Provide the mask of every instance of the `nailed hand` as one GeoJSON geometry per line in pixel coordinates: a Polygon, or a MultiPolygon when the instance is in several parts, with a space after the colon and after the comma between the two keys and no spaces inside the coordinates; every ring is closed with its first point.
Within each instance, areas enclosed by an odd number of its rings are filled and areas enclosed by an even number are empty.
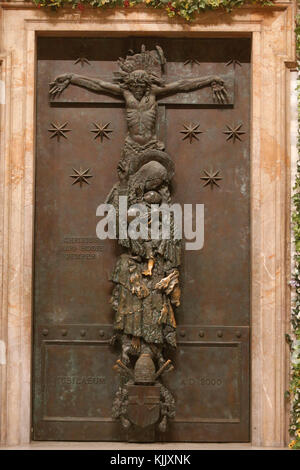
{"type": "Polygon", "coordinates": [[[216,101],[221,104],[226,104],[227,100],[228,102],[228,97],[224,82],[221,78],[217,77],[215,77],[211,84],[213,95],[214,101],[216,101]]]}
{"type": "Polygon", "coordinates": [[[49,90],[49,94],[53,96],[59,96],[66,87],[70,84],[72,76],[69,74],[64,74],[59,76],[54,80],[54,81],[49,84],[50,89],[49,90]]]}

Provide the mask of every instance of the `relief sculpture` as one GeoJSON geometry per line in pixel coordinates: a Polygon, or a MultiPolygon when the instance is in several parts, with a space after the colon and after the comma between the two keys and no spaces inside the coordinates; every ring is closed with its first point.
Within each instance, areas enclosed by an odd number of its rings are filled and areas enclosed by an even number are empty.
{"type": "MultiPolygon", "coordinates": [[[[162,382],[161,375],[173,369],[171,361],[165,357],[169,348],[176,348],[176,308],[180,303],[180,283],[179,278],[181,241],[176,238],[174,221],[171,217],[169,239],[141,239],[123,238],[118,235],[118,243],[125,249],[117,261],[112,275],[113,289],[111,300],[112,307],[115,313],[113,343],[120,345],[121,353],[115,367],[120,373],[120,386],[116,394],[113,405],[113,417],[120,419],[124,429],[134,426],[144,428],[157,423],[161,432],[166,430],[168,420],[175,417],[175,399],[162,382]]],[[[111,190],[106,201],[114,206],[119,215],[119,196],[128,197],[128,224],[134,215],[131,206],[142,202],[149,210],[145,216],[145,223],[148,227],[154,214],[150,211],[151,205],[171,204],[171,182],[175,169],[172,158],[166,153],[164,143],[159,140],[157,133],[158,100],[162,97],[178,93],[190,92],[210,85],[215,100],[219,103],[226,103],[227,95],[223,80],[217,76],[198,77],[178,80],[167,84],[163,78],[166,62],[163,51],[158,45],[155,50],[147,51],[143,45],[140,53],[131,53],[124,59],[118,61],[120,71],[115,74],[114,81],[110,82],[71,73],[58,76],[50,85],[50,94],[53,98],[70,85],[82,87],[97,93],[109,93],[123,98],[125,102],[127,126],[128,130],[118,168],[118,181],[111,190]]],[[[158,224],[162,226],[162,220],[158,216],[158,224]]]]}

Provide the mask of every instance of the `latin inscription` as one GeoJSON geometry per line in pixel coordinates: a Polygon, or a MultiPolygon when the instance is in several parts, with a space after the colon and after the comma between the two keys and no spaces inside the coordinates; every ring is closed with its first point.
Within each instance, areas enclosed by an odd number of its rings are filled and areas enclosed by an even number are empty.
{"type": "Polygon", "coordinates": [[[91,254],[71,253],[66,253],[68,254],[64,254],[64,258],[68,260],[73,259],[95,259],[96,257],[96,255],[95,254],[91,254]]]}
{"type": "Polygon", "coordinates": [[[96,237],[64,237],[64,239],[63,243],[68,244],[75,244],[79,243],[86,244],[101,244],[101,241],[96,237]]]}
{"type": "Polygon", "coordinates": [[[57,376],[57,382],[60,384],[88,384],[86,385],[93,384],[105,384],[107,379],[103,376],[57,376]]]}
{"type": "Polygon", "coordinates": [[[66,260],[89,260],[96,259],[101,252],[103,252],[104,246],[102,242],[98,238],[92,237],[64,237],[63,244],[61,250],[60,250],[63,256],[66,260]]]}

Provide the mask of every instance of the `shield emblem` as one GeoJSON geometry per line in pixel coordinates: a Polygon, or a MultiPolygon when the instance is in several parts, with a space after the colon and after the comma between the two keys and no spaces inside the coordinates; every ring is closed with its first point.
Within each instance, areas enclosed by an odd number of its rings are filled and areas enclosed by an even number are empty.
{"type": "Polygon", "coordinates": [[[128,406],[127,411],[128,419],[134,424],[139,426],[143,428],[155,423],[159,420],[160,412],[160,385],[128,385],[128,406]]]}

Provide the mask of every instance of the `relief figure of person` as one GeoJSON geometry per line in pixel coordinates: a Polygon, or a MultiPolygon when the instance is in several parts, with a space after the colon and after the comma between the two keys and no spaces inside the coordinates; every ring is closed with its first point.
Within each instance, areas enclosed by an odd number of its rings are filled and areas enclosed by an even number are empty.
{"type": "Polygon", "coordinates": [[[143,150],[150,147],[162,150],[165,144],[158,141],[156,132],[157,110],[157,102],[160,98],[180,93],[190,92],[204,87],[211,86],[214,99],[219,103],[226,103],[227,95],[223,79],[215,75],[182,79],[166,84],[161,76],[161,70],[165,62],[162,50],[158,45],[154,51],[145,51],[144,45],[140,54],[135,54],[119,60],[120,72],[115,73],[115,83],[105,81],[99,78],[95,78],[69,73],[58,76],[50,85],[50,96],[60,95],[64,89],[70,85],[75,85],[97,93],[103,93],[113,95],[124,99],[125,103],[128,134],[125,142],[129,147],[143,150]]]}

